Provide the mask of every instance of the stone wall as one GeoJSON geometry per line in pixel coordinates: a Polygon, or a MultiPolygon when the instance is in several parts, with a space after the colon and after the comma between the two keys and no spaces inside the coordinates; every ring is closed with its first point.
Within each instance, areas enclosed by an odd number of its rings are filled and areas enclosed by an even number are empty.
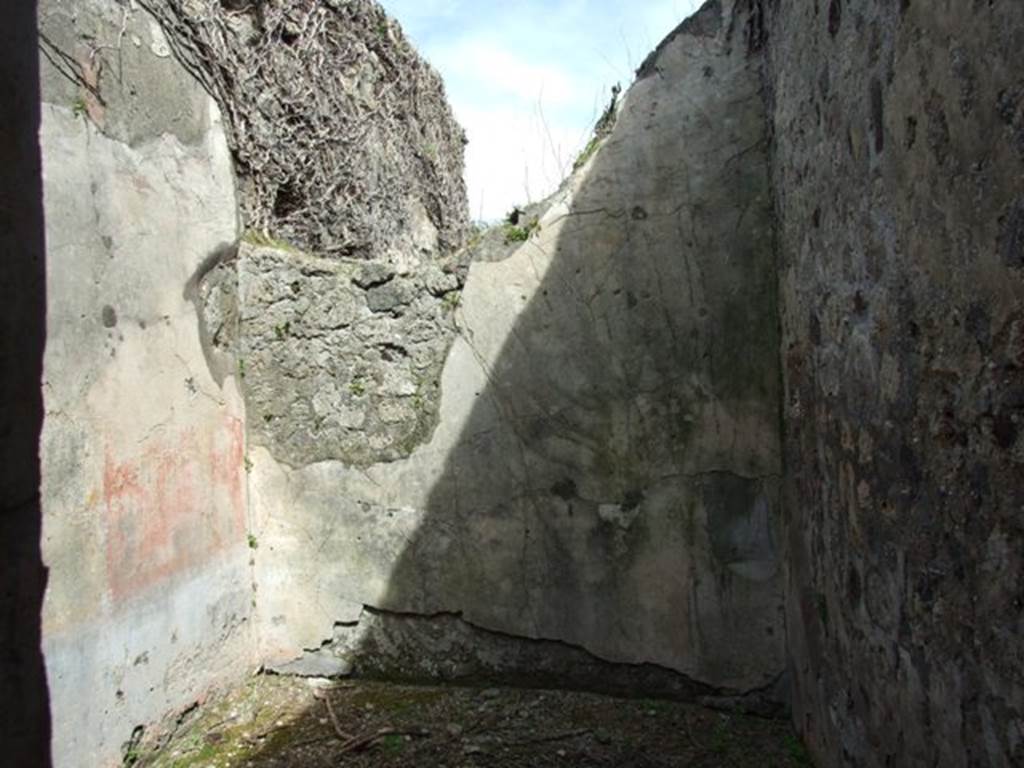
{"type": "Polygon", "coordinates": [[[1015,2],[861,2],[780,0],[772,5],[768,42],[774,136],[773,180],[779,217],[786,435],[785,507],[788,511],[788,628],[795,721],[823,766],[1009,766],[1024,763],[1024,625],[1022,612],[1024,451],[1024,6],[1015,2]]]}
{"type": "Polygon", "coordinates": [[[45,1],[39,10],[42,62],[42,144],[46,230],[47,341],[43,385],[46,413],[42,442],[43,555],[50,571],[43,617],[44,647],[52,706],[54,761],[61,766],[119,765],[136,728],[174,714],[202,697],[210,687],[240,678],[252,665],[252,579],[247,541],[243,408],[234,377],[217,383],[208,370],[186,286],[214,250],[238,237],[231,160],[215,104],[174,60],[157,23],[144,12],[109,0],[45,1]]]}
{"type": "MultiPolygon", "coordinates": [[[[308,367],[334,365],[309,398],[327,397],[325,418],[347,418],[352,440],[387,439],[384,400],[363,411],[371,387],[386,394],[390,376],[367,377],[365,394],[350,383],[364,353],[329,355],[331,349],[356,349],[363,329],[377,329],[373,345],[415,366],[418,313],[454,310],[450,348],[423,346],[424,361],[444,359],[435,427],[398,455],[324,457],[325,442],[302,454],[265,439],[250,452],[261,656],[283,661],[333,640],[326,652],[405,675],[464,677],[533,662],[516,645],[477,642],[465,626],[444,641],[457,666],[420,653],[399,621],[375,620],[380,611],[410,616],[451,615],[470,628],[517,639],[559,641],[599,661],[659,667],[678,677],[677,689],[734,696],[773,686],[783,671],[782,591],[776,543],[780,473],[778,340],[765,120],[757,62],[750,57],[731,3],[713,3],[676,33],[645,66],[645,75],[628,92],[602,148],[549,204],[528,238],[502,260],[471,263],[462,296],[448,307],[410,279],[383,283],[391,297],[409,280],[409,299],[379,307],[394,316],[386,326],[374,319],[373,288],[363,292],[357,265],[335,265],[266,248],[241,247],[235,264],[242,307],[212,313],[242,318],[242,347],[266,349],[262,369],[299,390],[308,367]],[[343,337],[319,354],[286,354],[325,335],[343,337]],[[315,280],[335,299],[320,309],[307,288],[315,280]]],[[[246,390],[268,381],[245,354],[246,390]]],[[[425,634],[453,623],[423,621],[425,634]]],[[[565,653],[567,668],[582,657],[565,653]]]]}
{"type": "MultiPolygon", "coordinates": [[[[371,216],[313,256],[258,232],[240,239],[230,148],[215,104],[178,62],[154,17],[113,0],[46,0],[40,10],[47,310],[42,457],[43,554],[51,570],[42,623],[58,765],[114,764],[141,726],[178,711],[260,661],[417,678],[526,680],[762,706],[780,700],[790,666],[794,719],[824,766],[1010,766],[1024,761],[1021,525],[1024,479],[1024,7],[1009,3],[712,0],[657,47],[603,130],[599,148],[553,198],[526,216],[510,238],[459,251],[465,217],[459,136],[433,72],[414,60],[429,91],[419,136],[385,173],[424,172],[390,201],[382,237],[367,245],[371,216]],[[441,198],[426,195],[420,182],[437,176],[441,198]]],[[[345,91],[359,110],[377,100],[377,65],[408,44],[373,3],[315,5],[318,18],[360,9],[356,86],[345,91]]],[[[6,582],[31,598],[40,574],[31,545],[33,466],[12,453],[4,474],[6,498],[29,501],[3,513],[12,551],[6,582]]],[[[41,273],[19,268],[4,308],[39,343],[41,273]]],[[[16,223],[0,208],[0,243],[29,265],[42,236],[30,205],[16,223]]],[[[308,42],[292,16],[308,6],[289,3],[262,32],[242,13],[232,34],[308,42]]],[[[4,378],[8,399],[25,397],[24,421],[4,416],[4,433],[33,441],[32,359],[23,379],[4,378]]],[[[306,231],[296,211],[256,205],[254,219],[306,231]]],[[[32,147],[18,140],[19,178],[31,193],[32,147]]],[[[153,4],[190,13],[213,5],[153,4]]]]}
{"type": "Polygon", "coordinates": [[[203,337],[212,369],[221,377],[232,373],[242,377],[252,444],[266,446],[278,460],[294,466],[332,459],[359,466],[403,458],[429,439],[437,421],[441,369],[455,333],[454,314],[464,273],[452,258],[432,260],[401,272],[386,262],[323,258],[246,239],[198,281],[195,293],[201,316],[203,337]]]}

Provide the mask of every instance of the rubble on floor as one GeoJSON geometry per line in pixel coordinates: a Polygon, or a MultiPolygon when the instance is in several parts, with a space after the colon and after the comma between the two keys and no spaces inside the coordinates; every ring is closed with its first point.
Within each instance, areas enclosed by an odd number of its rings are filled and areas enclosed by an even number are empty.
{"type": "Polygon", "coordinates": [[[260,675],[241,688],[196,708],[162,744],[132,747],[125,761],[140,768],[245,768],[346,766],[463,768],[537,766],[615,766],[619,768],[700,768],[762,766],[789,768],[811,765],[787,721],[733,714],[675,702],[620,699],[585,693],[544,690],[413,686],[373,682],[260,675]]]}

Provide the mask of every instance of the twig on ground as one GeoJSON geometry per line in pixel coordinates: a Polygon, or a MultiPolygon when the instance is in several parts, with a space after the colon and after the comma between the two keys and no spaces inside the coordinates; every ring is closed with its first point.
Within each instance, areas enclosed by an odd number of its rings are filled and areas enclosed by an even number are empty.
{"type": "Polygon", "coordinates": [[[353,735],[346,732],[341,728],[340,723],[330,701],[329,695],[320,696],[314,693],[314,698],[320,698],[324,703],[331,723],[334,731],[338,739],[343,742],[349,742],[355,738],[353,735]]]}
{"type": "Polygon", "coordinates": [[[694,748],[701,752],[706,752],[708,749],[698,742],[694,736],[690,725],[688,713],[684,712],[682,717],[684,733],[694,748]]]}
{"type": "Polygon", "coordinates": [[[372,734],[357,737],[344,744],[337,754],[339,756],[356,751],[360,751],[369,747],[375,742],[388,736],[407,736],[423,738],[429,736],[429,732],[423,729],[411,730],[407,730],[391,728],[383,728],[372,734]]]}

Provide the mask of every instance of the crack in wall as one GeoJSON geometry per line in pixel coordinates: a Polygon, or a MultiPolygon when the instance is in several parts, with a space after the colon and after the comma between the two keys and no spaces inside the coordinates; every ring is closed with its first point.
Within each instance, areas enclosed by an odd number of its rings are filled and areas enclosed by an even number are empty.
{"type": "MultiPolygon", "coordinates": [[[[367,611],[360,626],[339,632],[333,647],[360,658],[367,668],[431,679],[462,679],[471,674],[522,676],[552,663],[544,679],[582,688],[611,673],[577,641],[613,656],[652,658],[691,671],[705,668],[709,680],[747,686],[782,668],[775,552],[766,518],[777,514],[777,439],[764,413],[777,414],[756,344],[776,306],[762,302],[763,259],[758,238],[767,209],[752,202],[762,186],[743,166],[765,146],[748,67],[734,55],[700,44],[707,57],[733,56],[712,75],[694,76],[700,91],[679,97],[660,81],[647,83],[618,119],[615,136],[590,159],[577,187],[563,187],[544,212],[543,233],[485,255],[452,317],[452,336],[438,381],[452,387],[438,441],[405,456],[381,457],[362,467],[340,456],[280,463],[293,468],[280,499],[271,497],[268,509],[280,510],[281,558],[314,556],[276,597],[268,645],[272,653],[309,642],[326,613],[342,614],[359,603],[425,610],[457,603],[473,616],[524,633],[501,638],[444,614],[414,620],[367,611]],[[552,660],[522,651],[523,636],[568,638],[541,642],[552,660]],[[738,110],[726,133],[704,136],[705,126],[738,110]],[[757,636],[737,637],[731,629],[739,621],[749,621],[757,636]],[[319,515],[350,517],[324,530],[319,515]]],[[[668,675],[640,664],[621,688],[648,689],[645,676],[668,675]]],[[[688,696],[744,697],[749,691],[689,689],[688,696]]],[[[365,281],[373,292],[405,278],[381,275],[365,281]]],[[[343,332],[358,336],[371,328],[357,318],[343,332]]],[[[674,690],[687,686],[662,680],[649,685],[674,690]]],[[[301,386],[300,378],[284,376],[288,386],[301,386]]]]}
{"type": "Polygon", "coordinates": [[[784,674],[776,675],[760,686],[742,690],[707,684],[669,667],[655,663],[606,659],[583,646],[558,639],[523,635],[486,627],[466,618],[462,611],[406,612],[365,605],[359,621],[336,624],[334,638],[306,656],[328,656],[345,660],[356,677],[407,682],[444,681],[466,684],[499,684],[520,687],[559,687],[627,697],[660,698],[693,702],[713,707],[768,716],[779,716],[786,712],[784,674]],[[444,646],[443,663],[430,660],[438,655],[432,643],[444,646]]]}

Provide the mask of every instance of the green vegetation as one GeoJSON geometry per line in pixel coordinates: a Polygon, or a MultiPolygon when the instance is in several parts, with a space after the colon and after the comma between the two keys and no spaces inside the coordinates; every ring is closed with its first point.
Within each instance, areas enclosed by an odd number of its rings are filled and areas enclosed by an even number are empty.
{"type": "Polygon", "coordinates": [[[413,408],[417,413],[421,413],[424,409],[425,405],[425,401],[421,393],[418,390],[417,393],[413,395],[412,400],[412,404],[413,408]]]}
{"type": "Polygon", "coordinates": [[[585,165],[597,151],[602,142],[602,138],[598,136],[594,136],[580,153],[573,164],[573,171],[577,171],[585,165]]]}
{"type": "Polygon", "coordinates": [[[465,244],[462,249],[471,249],[479,244],[492,226],[483,221],[475,220],[470,223],[465,244]]]}
{"type": "Polygon", "coordinates": [[[666,701],[655,699],[644,699],[639,702],[639,704],[646,712],[660,714],[670,711],[673,705],[666,701]]]}
{"type": "Polygon", "coordinates": [[[534,218],[524,226],[520,226],[511,224],[505,224],[503,230],[505,245],[512,243],[527,241],[533,233],[540,231],[540,223],[534,218]]]}
{"type": "Polygon", "coordinates": [[[540,231],[540,223],[536,217],[532,217],[527,220],[525,211],[517,205],[507,214],[503,227],[504,241],[506,245],[517,242],[524,242],[535,232],[540,231]]]}
{"type": "Polygon", "coordinates": [[[602,144],[604,138],[610,134],[614,126],[616,119],[619,96],[621,92],[621,86],[617,83],[612,89],[612,95],[609,103],[595,125],[592,137],[573,163],[573,172],[577,171],[590,160],[602,144]]]}
{"type": "Polygon", "coordinates": [[[461,300],[461,293],[458,291],[452,291],[445,294],[442,299],[442,310],[446,313],[451,313],[455,311],[459,305],[461,300]]]}
{"type": "Polygon", "coordinates": [[[402,751],[406,744],[406,740],[402,735],[396,734],[390,734],[383,737],[380,742],[384,751],[392,755],[402,751]]]}
{"type": "Polygon", "coordinates": [[[504,229],[504,240],[506,245],[507,244],[526,241],[529,237],[531,231],[527,228],[510,225],[506,225],[504,229]]]}
{"type": "Polygon", "coordinates": [[[362,396],[366,391],[366,385],[365,380],[361,377],[354,377],[349,384],[349,390],[352,395],[356,397],[362,396]]]}
{"type": "Polygon", "coordinates": [[[258,549],[259,546],[257,537],[254,534],[250,533],[247,536],[247,542],[250,549],[254,550],[258,549]]]}
{"type": "Polygon", "coordinates": [[[285,241],[273,237],[266,233],[250,229],[245,231],[241,238],[242,241],[251,245],[261,247],[270,247],[279,250],[292,253],[302,253],[303,251],[295,246],[285,241]]]}
{"type": "Polygon", "coordinates": [[[786,748],[790,758],[799,766],[806,766],[809,768],[813,768],[813,763],[803,743],[797,736],[790,734],[785,739],[786,748]]]}
{"type": "MultiPolygon", "coordinates": [[[[540,765],[551,750],[551,741],[535,740],[539,725],[549,722],[568,752],[571,738],[594,739],[590,746],[608,766],[628,764],[627,756],[686,758],[685,764],[734,768],[761,766],[812,768],[808,753],[786,723],[742,715],[727,715],[672,701],[647,699],[628,702],[571,694],[500,691],[496,704],[518,713],[508,718],[497,747],[529,747],[524,752],[510,750],[508,765],[540,765]]],[[[317,707],[304,682],[275,676],[257,676],[237,693],[206,705],[173,735],[170,742],[154,750],[135,737],[122,748],[122,755],[130,756],[137,768],[181,768],[213,765],[238,768],[251,762],[302,765],[336,764],[339,747],[323,704],[317,707]]],[[[392,684],[357,682],[328,690],[337,716],[342,722],[363,722],[352,735],[363,740],[364,764],[382,766],[435,765],[435,760],[422,760],[422,755],[440,747],[463,751],[454,735],[463,732],[464,723],[479,722],[481,693],[448,688],[396,686],[392,684]]]]}
{"type": "Polygon", "coordinates": [[[728,719],[724,719],[717,724],[712,733],[709,748],[716,754],[721,756],[726,754],[732,749],[734,742],[734,734],[732,733],[731,724],[728,719]]]}
{"type": "Polygon", "coordinates": [[[83,117],[87,115],[87,103],[83,97],[79,96],[72,104],[72,110],[75,117],[83,117]]]}
{"type": "Polygon", "coordinates": [[[429,385],[428,379],[421,372],[414,372],[413,376],[415,384],[415,391],[411,398],[411,403],[414,410],[418,416],[423,413],[426,403],[424,392],[429,385]]]}

